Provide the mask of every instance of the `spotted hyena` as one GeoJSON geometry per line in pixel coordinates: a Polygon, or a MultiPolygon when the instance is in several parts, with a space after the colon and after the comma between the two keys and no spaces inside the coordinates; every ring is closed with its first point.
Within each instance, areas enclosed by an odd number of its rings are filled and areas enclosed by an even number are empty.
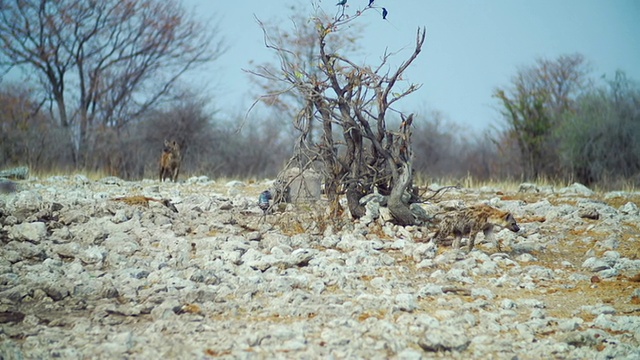
{"type": "Polygon", "coordinates": [[[178,144],[175,140],[171,141],[164,140],[164,146],[160,161],[160,165],[159,178],[161,182],[168,178],[174,182],[177,182],[181,161],[180,148],[178,144]]]}
{"type": "Polygon", "coordinates": [[[462,210],[450,212],[443,219],[438,226],[438,230],[432,239],[435,241],[440,241],[451,235],[455,236],[452,246],[456,249],[459,249],[461,245],[461,240],[463,236],[468,236],[469,240],[469,253],[474,248],[475,236],[482,230],[486,238],[494,243],[500,252],[501,248],[500,242],[496,240],[494,233],[494,226],[506,228],[517,233],[520,229],[511,213],[499,210],[487,205],[475,205],[462,210]]]}

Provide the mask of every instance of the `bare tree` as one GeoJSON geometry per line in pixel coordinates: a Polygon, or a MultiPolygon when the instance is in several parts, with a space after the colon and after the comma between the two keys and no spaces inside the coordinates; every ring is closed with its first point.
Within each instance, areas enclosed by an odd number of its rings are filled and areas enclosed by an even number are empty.
{"type": "Polygon", "coordinates": [[[345,192],[351,215],[356,219],[364,215],[364,209],[359,200],[375,188],[389,196],[388,207],[398,224],[414,224],[415,220],[404,194],[411,191],[413,180],[411,137],[413,114],[406,115],[396,111],[392,106],[397,102],[417,90],[419,86],[412,83],[403,89],[393,91],[402,75],[420,53],[425,39],[425,29],[417,29],[415,48],[409,57],[394,71],[388,70],[391,54],[385,53],[377,66],[359,65],[342,55],[331,50],[331,34],[348,31],[348,25],[373,8],[368,7],[352,16],[343,14],[325,21],[320,15],[312,18],[315,26],[316,64],[312,72],[300,64],[306,61],[273,39],[263,25],[266,46],[276,52],[280,61],[280,69],[276,72],[264,69],[253,72],[259,76],[274,81],[285,83],[305,101],[294,121],[294,126],[301,132],[293,160],[298,167],[305,169],[316,161],[322,162],[321,170],[325,179],[325,192],[330,202],[332,215],[340,214],[339,196],[345,192]],[[309,127],[302,125],[314,121],[319,122],[323,131],[318,143],[310,144],[305,140],[309,135],[309,127]],[[392,130],[387,127],[389,113],[398,112],[402,121],[396,130],[392,130]]]}
{"type": "Polygon", "coordinates": [[[440,112],[435,110],[423,114],[415,115],[419,122],[415,125],[413,148],[420,156],[415,158],[414,167],[415,171],[424,173],[433,178],[448,176],[458,177],[467,175],[467,170],[463,161],[464,150],[467,145],[463,133],[463,128],[449,120],[440,112]]]}
{"type": "Polygon", "coordinates": [[[222,51],[220,42],[213,43],[213,36],[188,16],[176,0],[107,0],[101,1],[69,0],[0,0],[0,66],[17,67],[25,72],[37,75],[50,106],[50,110],[61,126],[68,131],[71,142],[70,147],[76,166],[84,166],[95,129],[108,127],[117,131],[168,93],[175,81],[186,71],[201,63],[215,59],[222,51]]]}
{"type": "MultiPolygon", "coordinates": [[[[286,56],[289,61],[295,62],[302,72],[312,75],[319,75],[320,70],[317,64],[318,55],[317,46],[317,30],[314,22],[308,21],[308,17],[301,7],[291,6],[290,22],[272,21],[263,23],[264,30],[270,34],[270,40],[274,41],[274,45],[280,48],[287,49],[290,54],[286,56]]],[[[257,83],[260,94],[272,94],[260,98],[263,103],[274,110],[287,125],[287,118],[294,118],[307,101],[299,92],[290,91],[290,84],[286,82],[270,81],[269,77],[262,77],[250,76],[251,80],[257,83]]],[[[340,52],[344,57],[356,52],[360,47],[358,42],[364,31],[363,27],[355,23],[348,34],[333,32],[327,35],[329,52],[340,52]]],[[[262,74],[278,74],[280,65],[280,57],[275,63],[271,62],[262,63],[256,66],[262,74]]],[[[306,122],[300,125],[309,127],[306,140],[313,144],[317,130],[313,122],[306,122]]],[[[318,21],[329,23],[332,17],[321,12],[318,16],[318,21]]]]}
{"type": "Polygon", "coordinates": [[[25,85],[21,84],[0,84],[0,166],[11,165],[26,165],[44,169],[59,168],[63,166],[66,159],[62,159],[57,156],[58,152],[56,145],[59,136],[45,114],[41,111],[42,105],[35,99],[33,90],[25,85]]]}

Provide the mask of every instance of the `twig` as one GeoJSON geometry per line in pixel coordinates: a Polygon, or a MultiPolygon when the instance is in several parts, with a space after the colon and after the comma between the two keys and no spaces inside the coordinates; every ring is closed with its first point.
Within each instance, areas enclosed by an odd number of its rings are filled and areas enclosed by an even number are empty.
{"type": "MultiPolygon", "coordinates": [[[[460,189],[461,187],[458,183],[458,185],[446,186],[439,189],[433,192],[435,193],[421,202],[425,203],[430,200],[435,198],[441,192],[440,196],[444,195],[444,191],[445,192],[451,189],[460,189]]],[[[426,190],[419,196],[421,197],[428,191],[433,191],[428,188],[426,188],[426,190]]]]}

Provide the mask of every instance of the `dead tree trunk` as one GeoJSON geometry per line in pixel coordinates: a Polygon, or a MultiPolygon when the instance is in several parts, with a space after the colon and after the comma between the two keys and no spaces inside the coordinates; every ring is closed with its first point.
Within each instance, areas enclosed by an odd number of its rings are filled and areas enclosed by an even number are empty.
{"type": "Polygon", "coordinates": [[[403,119],[401,126],[401,132],[393,143],[392,148],[392,156],[394,164],[396,167],[392,177],[392,187],[388,202],[388,208],[393,216],[400,225],[411,225],[415,223],[415,218],[412,212],[410,211],[409,206],[403,199],[405,194],[410,193],[413,181],[412,163],[411,136],[411,131],[410,131],[413,115],[410,115],[407,119],[403,119]]]}

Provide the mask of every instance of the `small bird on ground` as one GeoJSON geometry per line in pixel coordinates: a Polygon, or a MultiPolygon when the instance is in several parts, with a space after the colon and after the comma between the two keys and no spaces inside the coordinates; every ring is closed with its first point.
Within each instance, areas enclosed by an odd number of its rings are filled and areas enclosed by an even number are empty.
{"type": "Polygon", "coordinates": [[[269,200],[273,199],[272,198],[272,195],[270,191],[266,190],[261,193],[259,197],[258,202],[259,207],[263,210],[263,216],[266,216],[268,210],[270,206],[269,200]]]}
{"type": "Polygon", "coordinates": [[[382,10],[382,16],[385,21],[387,16],[388,14],[388,10],[387,12],[386,8],[383,7],[382,10]]]}
{"type": "Polygon", "coordinates": [[[16,183],[9,180],[3,179],[5,178],[0,178],[0,194],[6,194],[13,193],[17,191],[17,187],[16,183]]]}
{"type": "Polygon", "coordinates": [[[337,6],[345,6],[347,2],[347,0],[342,0],[335,5],[337,6]]]}

